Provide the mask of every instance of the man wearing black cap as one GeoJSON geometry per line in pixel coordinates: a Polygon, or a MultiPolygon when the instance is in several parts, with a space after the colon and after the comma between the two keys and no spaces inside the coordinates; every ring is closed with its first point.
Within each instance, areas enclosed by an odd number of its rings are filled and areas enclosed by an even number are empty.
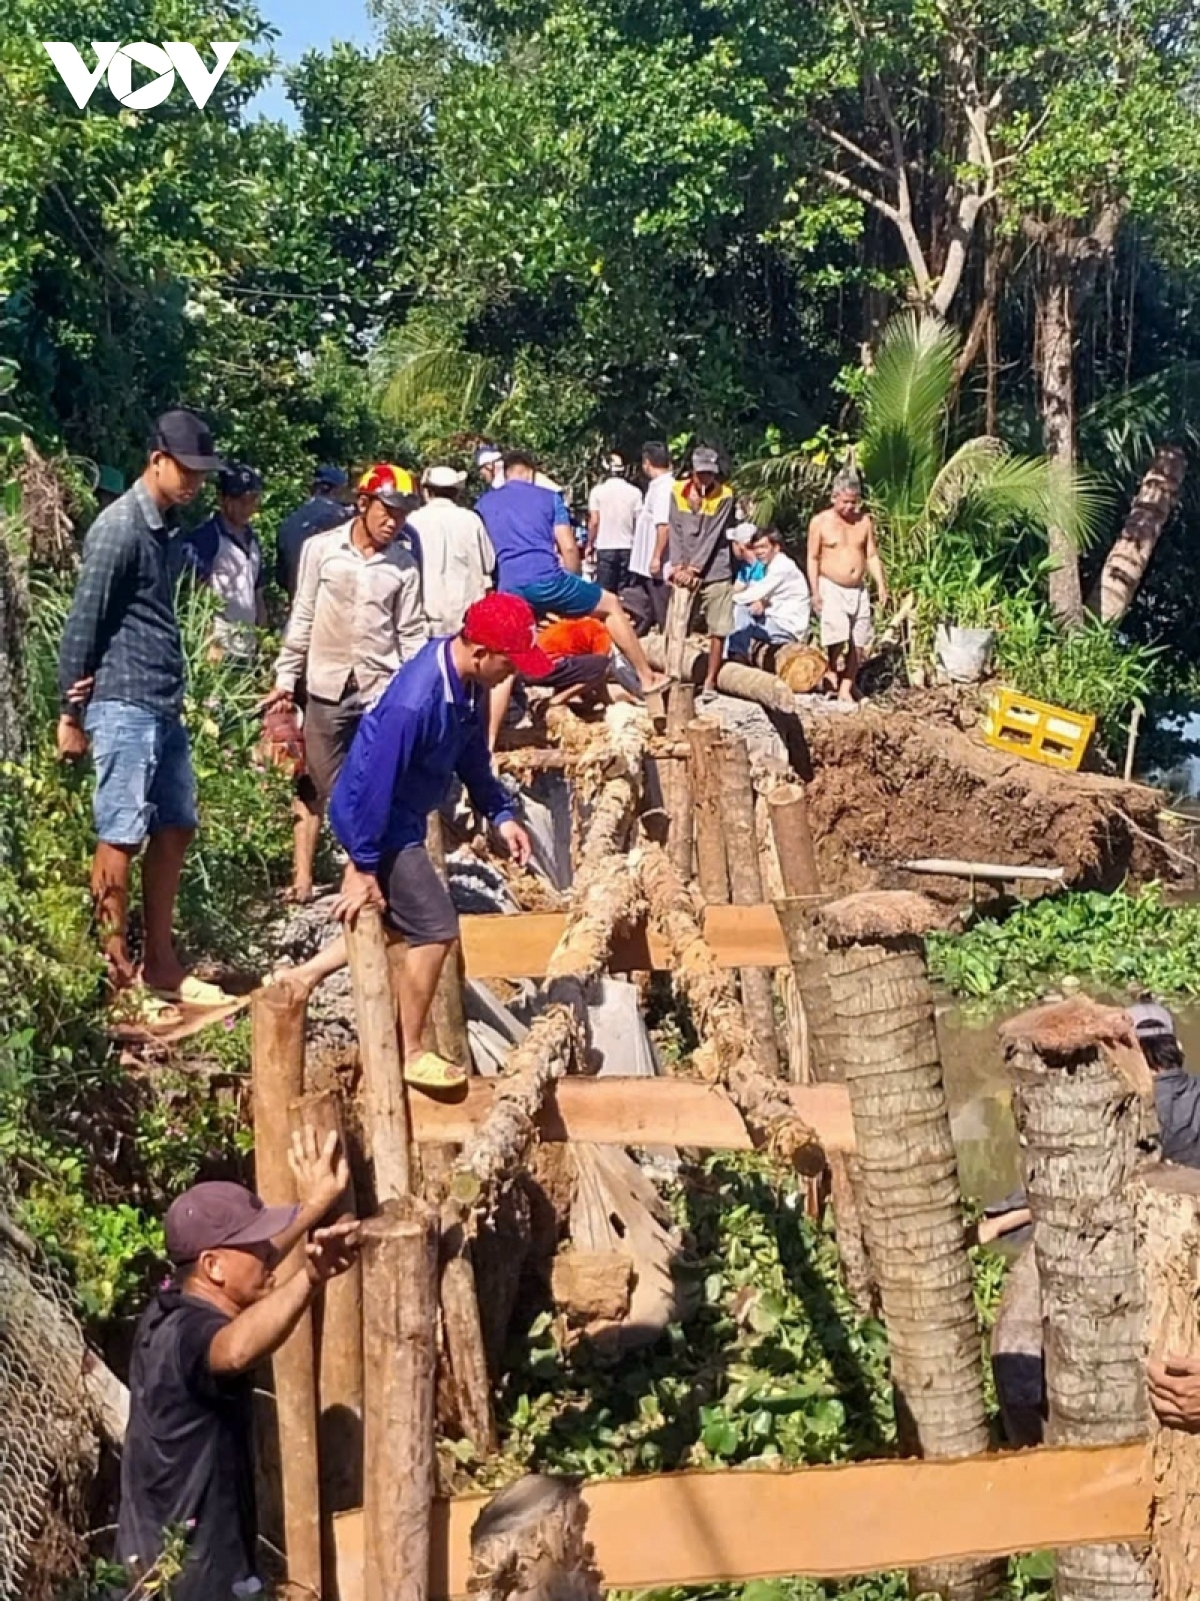
{"type": "Polygon", "coordinates": [[[58,656],[62,711],[57,728],[58,753],[67,760],[84,757],[91,742],[96,778],[93,806],[98,842],[93,864],[91,894],[114,987],[131,989],[137,977],[126,941],[129,878],[134,858],[147,843],[143,868],[144,942],[140,1004],[144,1020],[166,1021],[170,1002],[221,1006],[228,998],[217,988],[186,974],[173,949],[172,920],[183,859],[196,826],[195,789],[187,734],[181,719],[184,690],[184,660],[167,557],[167,516],[194,498],[209,472],[221,466],[208,425],[195,413],[182,407],[160,416],[151,435],[147,465],[131,489],[99,514],[85,539],[82,566],[58,656]]]}
{"type": "Polygon", "coordinates": [[[218,511],[182,538],[173,554],[179,572],[212,589],[222,602],[222,612],[215,622],[216,642],[227,656],[249,664],[255,655],[255,629],[267,626],[264,592],[266,577],[261,546],[251,522],[261,504],[263,481],[256,469],[242,463],[229,463],[218,473],[218,511]]]}
{"type": "Polygon", "coordinates": [[[305,543],[312,535],[326,531],[347,521],[354,514],[344,500],[349,478],[345,471],[333,465],[321,465],[314,472],[309,497],[281,523],[277,536],[276,580],[290,600],[294,599],[302,550],[305,543]]]}
{"type": "Polygon", "coordinates": [[[252,1438],[252,1369],[281,1347],[328,1280],[349,1268],[358,1246],[356,1221],[315,1228],[346,1188],[349,1172],[332,1134],[320,1150],[312,1129],[294,1135],[290,1159],[302,1205],[269,1207],[241,1185],[221,1182],[200,1183],[176,1199],[165,1220],[166,1245],[176,1271],[170,1287],[158,1293],[138,1324],[130,1370],[130,1414],[122,1458],[121,1495],[116,1550],[132,1584],[154,1590],[151,1575],[170,1537],[183,1538],[183,1569],[167,1586],[173,1601],[225,1601],[258,1593],[252,1438]],[[311,1230],[300,1267],[276,1284],[273,1267],[311,1230]]]}

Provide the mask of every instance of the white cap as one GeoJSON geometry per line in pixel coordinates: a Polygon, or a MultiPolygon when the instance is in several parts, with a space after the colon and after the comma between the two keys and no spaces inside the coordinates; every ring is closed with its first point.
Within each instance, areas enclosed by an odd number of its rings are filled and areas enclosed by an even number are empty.
{"type": "Polygon", "coordinates": [[[422,476],[422,482],[430,488],[447,489],[460,489],[466,484],[467,473],[446,465],[436,465],[426,468],[422,476]]]}

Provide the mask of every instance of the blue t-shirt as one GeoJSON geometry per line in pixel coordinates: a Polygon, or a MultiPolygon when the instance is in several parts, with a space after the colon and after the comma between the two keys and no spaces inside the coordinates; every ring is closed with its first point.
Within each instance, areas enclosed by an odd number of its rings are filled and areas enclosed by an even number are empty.
{"type": "Polygon", "coordinates": [[[480,496],[475,508],[484,523],[497,556],[497,588],[507,592],[558,577],[562,570],[555,534],[559,498],[552,491],[522,480],[513,480],[480,496]]]}

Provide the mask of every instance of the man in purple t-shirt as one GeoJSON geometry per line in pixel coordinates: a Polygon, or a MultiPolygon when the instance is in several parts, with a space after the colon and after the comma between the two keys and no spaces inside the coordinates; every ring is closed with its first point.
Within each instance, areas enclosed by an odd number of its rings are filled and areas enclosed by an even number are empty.
{"type": "Polygon", "coordinates": [[[511,451],[504,458],[504,485],[484,493],[475,506],[484,522],[498,559],[497,589],[519,595],[528,602],[540,619],[551,613],[566,618],[594,616],[604,624],[614,644],[629,661],[645,694],[666,686],[666,676],[654,672],[617,596],[581,576],[581,556],[570,526],[559,523],[554,493],[535,484],[535,462],[525,451],[511,451]]]}

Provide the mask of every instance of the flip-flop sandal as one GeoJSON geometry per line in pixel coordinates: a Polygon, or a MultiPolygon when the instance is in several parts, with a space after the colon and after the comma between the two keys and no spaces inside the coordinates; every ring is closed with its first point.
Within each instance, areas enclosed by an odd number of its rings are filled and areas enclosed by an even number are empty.
{"type": "Polygon", "coordinates": [[[160,999],[171,1004],[214,1009],[236,1004],[237,998],[222,990],[218,985],[200,979],[190,973],[185,977],[176,991],[154,989],[150,992],[160,999]]]}
{"type": "Polygon", "coordinates": [[[111,1005],[110,1013],[114,1021],[121,1024],[141,1026],[149,1028],[166,1028],[176,1026],[183,1021],[182,1013],[177,1005],[143,986],[135,985],[119,992],[111,1005]]]}
{"type": "Polygon", "coordinates": [[[425,1051],[403,1065],[403,1076],[406,1083],[416,1088],[445,1091],[461,1087],[467,1080],[466,1070],[458,1064],[448,1061],[432,1051],[425,1051]]]}

